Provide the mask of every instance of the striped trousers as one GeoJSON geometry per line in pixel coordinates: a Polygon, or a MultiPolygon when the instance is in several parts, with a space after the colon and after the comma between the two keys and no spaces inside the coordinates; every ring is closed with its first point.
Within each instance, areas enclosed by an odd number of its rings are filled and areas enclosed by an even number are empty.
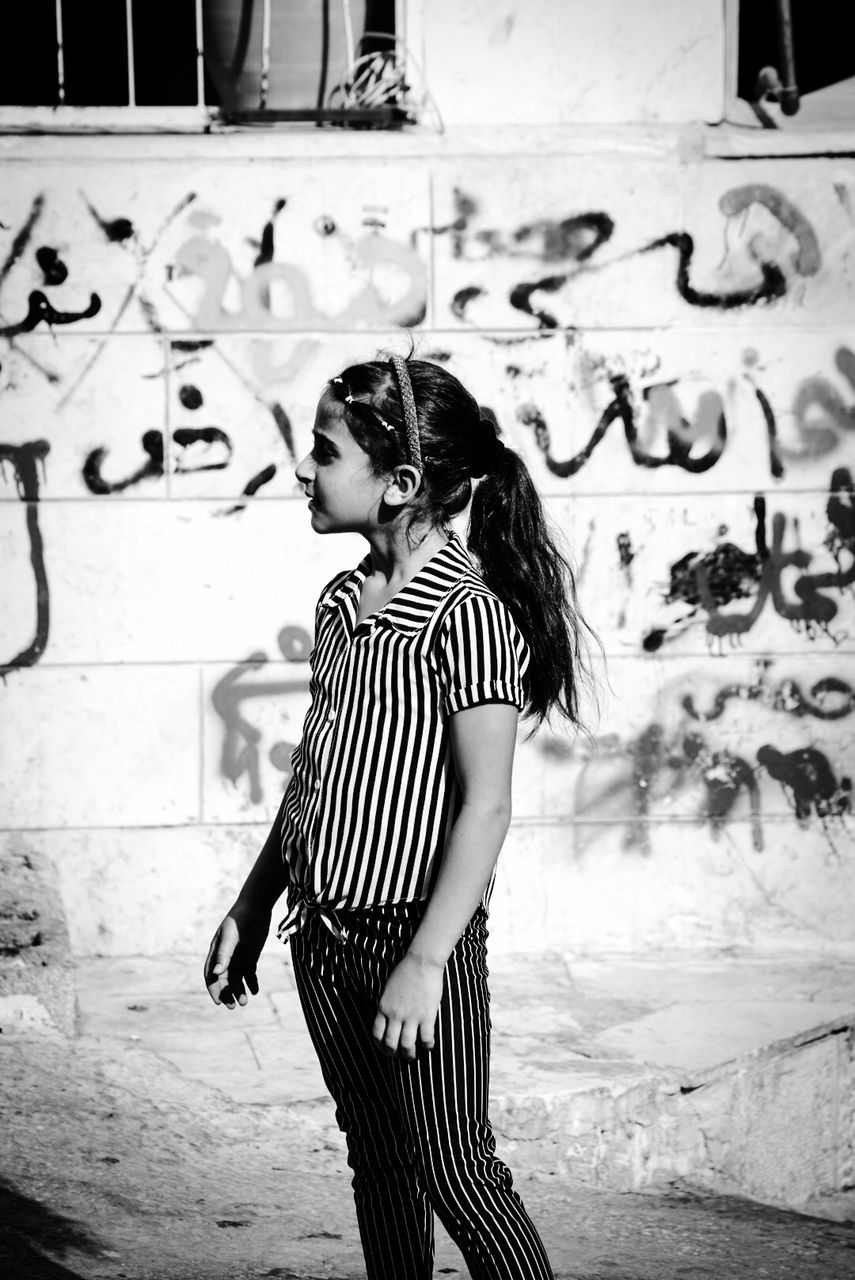
{"type": "Polygon", "coordinates": [[[464,1256],[473,1280],[552,1280],[553,1275],[540,1239],[512,1183],[511,1171],[495,1156],[495,1143],[488,1117],[490,1027],[486,961],[486,914],[480,906],[447,963],[434,1048],[429,1051],[419,1044],[415,1062],[383,1055],[376,1047],[370,1031],[386,978],[405,953],[423,910],[421,904],[411,903],[335,914],[347,937],[338,940],[315,911],[291,941],[294,973],[307,1024],[329,1090],[336,1104],[336,1119],[346,1138],[358,1222],[369,1280],[431,1280],[434,1255],[434,1212],[464,1256]]]}

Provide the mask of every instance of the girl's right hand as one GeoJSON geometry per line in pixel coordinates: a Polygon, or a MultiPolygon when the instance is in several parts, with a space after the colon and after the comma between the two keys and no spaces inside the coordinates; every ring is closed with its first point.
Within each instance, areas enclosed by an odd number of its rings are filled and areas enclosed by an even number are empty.
{"type": "Polygon", "coordinates": [[[222,922],[213,937],[204,966],[204,975],[206,986],[213,1002],[234,1010],[236,1003],[244,1007],[248,1002],[246,987],[252,995],[258,995],[257,964],[270,929],[271,913],[252,909],[236,904],[222,922]]]}

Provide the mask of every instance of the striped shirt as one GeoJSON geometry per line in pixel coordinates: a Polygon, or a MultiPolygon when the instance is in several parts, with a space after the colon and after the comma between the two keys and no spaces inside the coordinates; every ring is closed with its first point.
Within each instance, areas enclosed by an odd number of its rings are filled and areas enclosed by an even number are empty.
{"type": "Polygon", "coordinates": [[[356,624],[362,586],[372,565],[368,555],[353,571],[339,575],[324,589],[318,602],[311,662],[310,702],[300,743],[292,755],[292,776],[283,801],[281,829],[282,854],[289,871],[288,914],[278,928],[283,941],[315,908],[336,932],[335,912],[428,898],[446,840],[460,804],[460,792],[451,756],[450,717],[457,711],[492,701],[524,707],[523,675],[529,660],[528,647],[505,605],[486,587],[458,536],[454,535],[384,608],[356,624]]]}

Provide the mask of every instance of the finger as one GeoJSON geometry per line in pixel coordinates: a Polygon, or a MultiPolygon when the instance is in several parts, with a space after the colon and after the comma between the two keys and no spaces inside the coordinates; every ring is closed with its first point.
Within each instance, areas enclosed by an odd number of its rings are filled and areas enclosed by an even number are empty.
{"type": "Polygon", "coordinates": [[[399,1042],[398,1051],[400,1056],[409,1061],[414,1061],[416,1056],[416,1041],[418,1025],[407,1022],[402,1026],[399,1042]]]}
{"type": "Polygon", "coordinates": [[[214,978],[210,978],[206,984],[208,992],[213,1002],[217,1005],[224,1003],[224,994],[228,989],[228,974],[214,978]]]}
{"type": "Polygon", "coordinates": [[[431,1021],[424,1020],[419,1025],[419,1038],[424,1047],[429,1050],[433,1049],[435,1044],[435,1032],[436,1018],[431,1021]]]}
{"type": "Polygon", "coordinates": [[[245,973],[245,980],[248,988],[251,994],[257,995],[259,991],[259,987],[256,970],[254,968],[245,973]]]}
{"type": "Polygon", "coordinates": [[[220,1002],[228,1009],[233,1010],[236,1006],[235,994],[233,988],[233,983],[228,980],[227,976],[223,979],[220,994],[220,1002]]]}
{"type": "Polygon", "coordinates": [[[402,1026],[400,1019],[394,1018],[387,1019],[386,1030],[383,1040],[383,1048],[386,1053],[393,1056],[397,1052],[399,1045],[402,1026]]]}
{"type": "Polygon", "coordinates": [[[232,995],[239,1005],[245,1006],[248,1002],[244,984],[244,976],[242,971],[239,966],[232,964],[229,970],[229,983],[232,995]]]}
{"type": "Polygon", "coordinates": [[[213,966],[216,953],[220,938],[220,930],[218,929],[213,938],[209,947],[203,968],[203,973],[206,983],[210,987],[210,981],[213,971],[213,966]]]}
{"type": "Polygon", "coordinates": [[[385,1015],[378,1011],[372,1025],[372,1035],[379,1049],[381,1046],[386,1027],[386,1019],[385,1015]]]}
{"type": "Polygon", "coordinates": [[[209,951],[210,974],[217,975],[223,974],[228,969],[239,943],[239,937],[237,927],[231,917],[226,917],[218,929],[209,951]]]}

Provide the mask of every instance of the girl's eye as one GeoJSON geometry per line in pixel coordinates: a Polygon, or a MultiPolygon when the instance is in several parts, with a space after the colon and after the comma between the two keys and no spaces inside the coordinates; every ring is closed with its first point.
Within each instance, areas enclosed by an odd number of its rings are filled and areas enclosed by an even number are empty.
{"type": "Polygon", "coordinates": [[[319,437],[315,437],[311,454],[313,460],[319,463],[330,461],[334,455],[332,450],[327,442],[319,437]]]}

